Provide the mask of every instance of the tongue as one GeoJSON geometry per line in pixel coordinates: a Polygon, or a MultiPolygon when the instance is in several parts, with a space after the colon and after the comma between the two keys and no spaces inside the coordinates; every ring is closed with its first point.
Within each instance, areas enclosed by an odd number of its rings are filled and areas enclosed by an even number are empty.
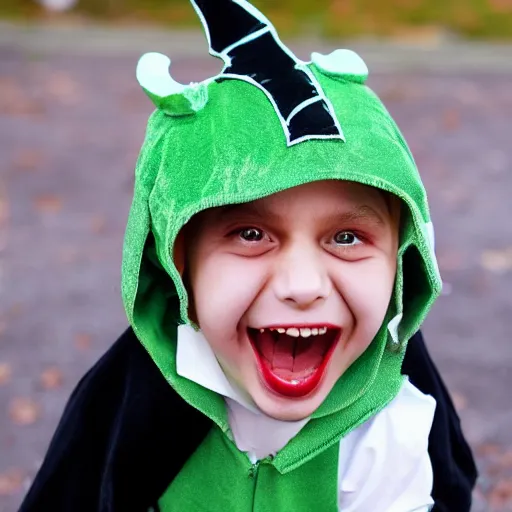
{"type": "Polygon", "coordinates": [[[313,341],[306,340],[297,344],[293,367],[293,371],[301,371],[313,368],[316,368],[320,366],[323,360],[327,348],[323,336],[319,336],[313,341]]]}
{"type": "Polygon", "coordinates": [[[291,337],[286,335],[282,335],[275,344],[274,355],[272,360],[271,358],[271,362],[273,369],[278,370],[284,370],[293,371],[294,359],[294,349],[296,341],[291,337]]]}
{"type": "Polygon", "coordinates": [[[259,332],[254,334],[254,340],[259,351],[262,356],[270,363],[272,363],[274,357],[275,343],[275,339],[271,332],[267,331],[261,333],[259,332]]]}
{"type": "Polygon", "coordinates": [[[327,337],[321,335],[306,339],[302,338],[294,338],[284,334],[273,333],[266,331],[256,335],[258,349],[263,358],[268,362],[275,373],[283,377],[289,376],[296,377],[300,375],[309,373],[321,365],[329,344],[327,337]]]}

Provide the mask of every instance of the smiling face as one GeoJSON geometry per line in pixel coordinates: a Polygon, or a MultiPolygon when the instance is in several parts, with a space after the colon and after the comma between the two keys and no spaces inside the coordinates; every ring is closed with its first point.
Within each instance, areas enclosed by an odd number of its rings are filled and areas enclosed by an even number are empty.
{"type": "Polygon", "coordinates": [[[182,232],[176,243],[175,259],[179,270],[186,270],[192,306],[191,317],[197,322],[226,374],[248,393],[263,412],[277,419],[296,420],[309,416],[324,400],[338,379],[369,345],[383,322],[393,290],[396,268],[400,209],[398,200],[389,200],[377,189],[352,182],[336,181],[319,181],[295,187],[249,203],[209,209],[196,215],[182,232]]]}

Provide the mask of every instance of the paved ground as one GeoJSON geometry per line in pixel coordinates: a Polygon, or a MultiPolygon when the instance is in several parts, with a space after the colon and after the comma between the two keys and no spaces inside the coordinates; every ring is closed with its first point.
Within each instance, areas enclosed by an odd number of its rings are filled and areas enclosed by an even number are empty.
{"type": "MultiPolygon", "coordinates": [[[[0,26],[0,411],[0,512],[14,512],[41,460],[68,395],[80,377],[126,326],[119,295],[119,272],[123,231],[131,194],[133,168],[151,106],[134,81],[134,69],[140,50],[153,49],[172,52],[174,75],[183,81],[203,79],[219,69],[215,60],[202,57],[205,49],[194,34],[173,34],[74,30],[54,31],[22,30],[0,26]]],[[[510,138],[512,114],[512,48],[429,42],[427,47],[409,47],[361,42],[356,45],[374,71],[370,81],[396,117],[413,149],[430,195],[437,236],[438,254],[447,289],[424,327],[429,346],[455,398],[468,437],[476,451],[482,475],[476,497],[475,511],[512,510],[512,350],[509,342],[512,323],[512,225],[509,221],[512,185],[512,146],[510,138]]]]}

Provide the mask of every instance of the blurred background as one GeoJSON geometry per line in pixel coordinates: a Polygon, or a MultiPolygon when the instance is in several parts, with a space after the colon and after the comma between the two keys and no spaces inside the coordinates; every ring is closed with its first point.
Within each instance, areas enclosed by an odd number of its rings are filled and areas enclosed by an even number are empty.
{"type": "MultiPolygon", "coordinates": [[[[119,290],[122,238],[133,186],[133,169],[152,107],[134,79],[137,58],[145,51],[162,51],[173,59],[173,77],[182,82],[202,80],[220,71],[220,62],[210,56],[192,6],[185,0],[0,0],[0,512],[15,512],[42,459],[69,394],[85,371],[97,360],[126,326],[119,290]]],[[[512,0],[253,0],[279,29],[282,39],[305,60],[312,51],[328,52],[343,47],[355,49],[370,66],[369,81],[397,120],[411,146],[428,191],[436,232],[437,251],[445,289],[424,327],[427,342],[452,395],[477,458],[481,475],[475,497],[474,512],[512,510],[512,167],[512,0]]]]}

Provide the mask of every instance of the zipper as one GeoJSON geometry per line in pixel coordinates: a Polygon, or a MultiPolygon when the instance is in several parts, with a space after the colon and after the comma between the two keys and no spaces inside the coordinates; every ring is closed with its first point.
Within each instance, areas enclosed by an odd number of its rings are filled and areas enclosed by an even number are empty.
{"type": "Polygon", "coordinates": [[[256,461],[258,462],[251,464],[248,474],[249,474],[249,478],[253,480],[253,495],[251,511],[253,512],[255,511],[256,499],[256,494],[257,480],[260,461],[256,461]]]}
{"type": "Polygon", "coordinates": [[[249,478],[254,479],[256,480],[257,478],[258,471],[260,462],[258,461],[250,466],[248,474],[249,474],[249,478]]]}
{"type": "Polygon", "coordinates": [[[257,462],[252,464],[249,468],[248,473],[249,478],[253,480],[253,495],[252,506],[251,510],[254,512],[255,508],[256,501],[257,483],[259,473],[259,469],[261,464],[268,464],[272,462],[274,458],[274,455],[270,455],[265,458],[257,461],[257,462]]]}

